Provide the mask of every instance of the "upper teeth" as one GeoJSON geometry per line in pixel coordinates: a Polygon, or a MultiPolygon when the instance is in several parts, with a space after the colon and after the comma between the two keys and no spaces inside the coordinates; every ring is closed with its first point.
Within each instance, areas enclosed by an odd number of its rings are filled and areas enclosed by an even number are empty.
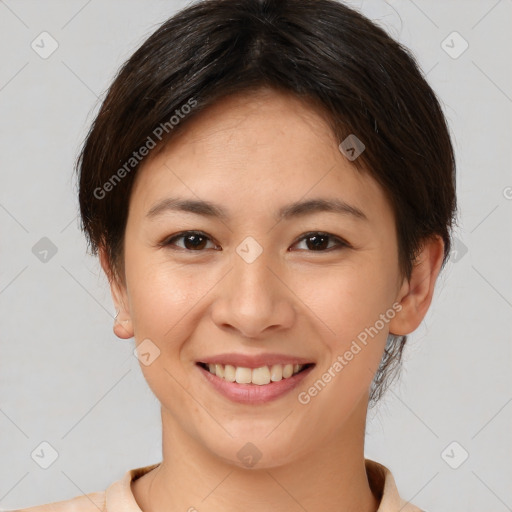
{"type": "Polygon", "coordinates": [[[264,385],[284,379],[288,378],[297,373],[304,368],[304,365],[295,364],[287,364],[285,365],[277,364],[270,366],[264,366],[257,368],[236,367],[231,365],[213,364],[208,364],[209,371],[213,374],[229,382],[236,382],[242,384],[249,384],[264,385]]]}

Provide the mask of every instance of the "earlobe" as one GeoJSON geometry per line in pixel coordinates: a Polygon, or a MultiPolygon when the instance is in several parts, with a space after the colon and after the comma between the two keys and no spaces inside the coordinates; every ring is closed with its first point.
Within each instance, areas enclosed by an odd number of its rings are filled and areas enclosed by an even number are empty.
{"type": "Polygon", "coordinates": [[[126,294],[115,279],[110,282],[112,296],[117,312],[114,322],[113,331],[116,336],[122,339],[128,339],[133,337],[134,333],[129,309],[126,305],[126,294]]]}
{"type": "Polygon", "coordinates": [[[128,318],[123,320],[121,319],[115,318],[114,322],[113,331],[118,338],[125,339],[133,338],[134,334],[131,319],[128,318]]]}
{"type": "Polygon", "coordinates": [[[116,314],[114,321],[113,331],[116,336],[122,339],[128,339],[134,337],[134,332],[129,309],[126,305],[126,292],[123,286],[119,284],[109,264],[105,249],[100,246],[99,251],[100,262],[103,270],[108,278],[112,297],[116,310],[116,314]]]}
{"type": "Polygon", "coordinates": [[[398,293],[396,301],[401,305],[402,309],[389,323],[390,333],[397,335],[407,335],[417,329],[427,312],[432,300],[435,284],[442,265],[444,254],[444,243],[441,237],[437,235],[425,241],[412,269],[410,279],[404,281],[398,293]]]}

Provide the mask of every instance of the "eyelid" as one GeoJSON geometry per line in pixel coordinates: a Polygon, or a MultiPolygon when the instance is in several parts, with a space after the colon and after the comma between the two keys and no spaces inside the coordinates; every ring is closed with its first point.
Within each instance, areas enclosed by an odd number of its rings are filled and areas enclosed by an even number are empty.
{"type": "MultiPolygon", "coordinates": [[[[209,241],[217,245],[215,241],[212,237],[205,233],[201,231],[195,230],[184,230],[186,231],[179,232],[175,234],[165,237],[162,241],[157,244],[160,247],[167,247],[175,245],[171,243],[171,241],[182,238],[188,235],[196,235],[201,236],[205,238],[209,241]]],[[[179,250],[191,253],[195,252],[199,253],[205,251],[196,251],[185,249],[181,247],[177,247],[177,250],[179,250]]]]}
{"type": "MultiPolygon", "coordinates": [[[[344,239],[339,236],[323,231],[310,231],[300,235],[293,243],[292,246],[296,245],[297,243],[301,242],[310,237],[317,235],[328,237],[334,241],[337,245],[325,250],[314,251],[310,250],[304,252],[317,253],[325,253],[330,252],[334,249],[339,248],[352,248],[353,246],[344,239]]],[[[213,238],[204,232],[196,230],[186,230],[167,237],[164,240],[157,244],[160,247],[166,247],[173,246],[172,241],[178,239],[180,239],[188,235],[200,235],[216,245],[218,245],[213,238]]],[[[186,249],[181,247],[177,247],[176,250],[192,253],[197,253],[204,252],[204,250],[197,250],[197,251],[186,249]]]]}
{"type": "MultiPolygon", "coordinates": [[[[339,236],[332,234],[328,232],[320,231],[310,231],[299,236],[292,245],[292,246],[310,237],[317,235],[328,237],[337,243],[337,247],[341,247],[352,248],[352,245],[344,239],[339,236]]],[[[326,250],[320,251],[305,251],[313,253],[315,252],[320,253],[324,253],[329,252],[336,247],[331,248],[326,250]]]]}

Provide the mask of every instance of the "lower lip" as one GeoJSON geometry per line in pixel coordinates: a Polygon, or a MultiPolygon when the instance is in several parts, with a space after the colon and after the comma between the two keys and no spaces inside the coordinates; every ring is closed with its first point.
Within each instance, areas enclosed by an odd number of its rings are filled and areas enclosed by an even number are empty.
{"type": "Polygon", "coordinates": [[[241,384],[234,382],[229,382],[213,374],[199,365],[195,365],[210,384],[221,394],[227,398],[235,402],[249,404],[266,403],[281,397],[288,393],[298,385],[310,372],[315,365],[311,366],[291,377],[264,385],[248,384],[241,384]]]}

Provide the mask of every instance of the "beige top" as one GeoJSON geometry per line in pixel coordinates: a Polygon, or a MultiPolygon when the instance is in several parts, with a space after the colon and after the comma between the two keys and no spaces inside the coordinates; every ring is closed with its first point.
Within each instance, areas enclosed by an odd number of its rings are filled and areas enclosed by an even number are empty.
{"type": "MultiPolygon", "coordinates": [[[[136,512],[142,512],[135,499],[131,490],[131,482],[160,465],[158,463],[152,465],[129,470],[125,474],[123,478],[111,484],[105,491],[86,494],[71,499],[14,511],[11,512],[136,512]]],[[[400,498],[392,473],[386,467],[372,460],[365,459],[365,463],[370,486],[377,496],[380,496],[380,504],[377,512],[423,512],[417,507],[400,498]]]]}

